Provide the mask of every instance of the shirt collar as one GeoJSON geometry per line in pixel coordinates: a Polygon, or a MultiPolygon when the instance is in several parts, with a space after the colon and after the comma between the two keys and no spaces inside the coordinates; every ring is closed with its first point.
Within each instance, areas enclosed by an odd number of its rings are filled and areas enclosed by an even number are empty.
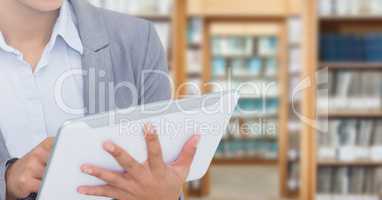
{"type": "Polygon", "coordinates": [[[1,31],[0,34],[0,49],[4,50],[5,51],[10,53],[19,54],[19,52],[15,49],[9,46],[6,42],[3,34],[2,33],[1,31]]]}
{"type": "Polygon", "coordinates": [[[48,44],[48,50],[51,50],[54,46],[59,36],[63,38],[67,45],[78,52],[78,53],[83,54],[83,48],[82,44],[77,28],[74,23],[74,18],[71,6],[68,2],[67,0],[64,0],[60,12],[53,30],[51,38],[48,44]]]}

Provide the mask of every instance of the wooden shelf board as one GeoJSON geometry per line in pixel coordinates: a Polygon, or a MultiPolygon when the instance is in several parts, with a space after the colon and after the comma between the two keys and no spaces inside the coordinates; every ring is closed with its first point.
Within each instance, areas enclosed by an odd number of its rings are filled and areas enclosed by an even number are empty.
{"type": "Polygon", "coordinates": [[[240,99],[251,99],[260,100],[258,99],[262,100],[277,99],[280,97],[277,95],[268,95],[262,96],[264,95],[247,94],[240,94],[240,99]]]}
{"type": "Polygon", "coordinates": [[[230,55],[218,54],[214,54],[213,57],[216,58],[233,59],[252,59],[256,58],[261,59],[272,59],[277,57],[277,55],[230,55]]]}
{"type": "Polygon", "coordinates": [[[297,0],[266,0],[268,1],[260,0],[200,0],[188,0],[189,13],[194,15],[209,16],[230,16],[228,17],[237,16],[246,16],[250,17],[265,16],[282,16],[285,18],[286,16],[300,14],[302,9],[301,2],[297,0]]]}
{"type": "Polygon", "coordinates": [[[298,158],[294,159],[290,159],[289,157],[288,161],[288,165],[298,163],[300,162],[300,159],[298,158]]]}
{"type": "Polygon", "coordinates": [[[275,75],[276,76],[262,74],[258,75],[252,75],[246,74],[248,75],[223,75],[213,76],[212,79],[215,80],[238,80],[245,81],[256,80],[277,81],[278,79],[279,78],[275,75]]]}
{"type": "Polygon", "coordinates": [[[202,48],[202,44],[198,43],[189,43],[188,46],[188,48],[192,49],[197,50],[202,48]]]}
{"type": "Polygon", "coordinates": [[[250,23],[241,23],[241,24],[236,22],[234,23],[221,22],[219,23],[215,23],[211,26],[211,30],[210,31],[212,35],[224,35],[245,36],[272,36],[277,35],[280,31],[280,27],[277,23],[273,24],[265,23],[258,23],[254,22],[250,23]]]}
{"type": "Polygon", "coordinates": [[[203,194],[202,196],[201,191],[195,190],[190,190],[190,188],[188,192],[190,197],[197,197],[198,198],[203,197],[203,194]]]}
{"type": "Polygon", "coordinates": [[[318,165],[321,166],[382,166],[382,161],[370,161],[366,160],[352,161],[347,161],[329,160],[320,160],[322,161],[318,161],[318,165]]]}
{"type": "Polygon", "coordinates": [[[292,42],[294,43],[289,43],[288,46],[290,48],[301,48],[302,44],[300,43],[292,42]]]}
{"type": "Polygon", "coordinates": [[[290,77],[300,77],[301,76],[301,72],[297,71],[293,71],[295,72],[288,72],[290,77]]]}
{"type": "Polygon", "coordinates": [[[364,112],[356,111],[338,111],[338,112],[320,113],[319,116],[321,118],[325,117],[332,118],[382,118],[382,112],[378,112],[372,111],[368,112],[362,111],[364,112]]]}
{"type": "Polygon", "coordinates": [[[242,138],[241,140],[257,140],[266,141],[264,140],[270,141],[274,141],[278,139],[277,135],[260,135],[258,136],[254,136],[242,138]]]}
{"type": "Polygon", "coordinates": [[[290,190],[288,189],[285,196],[287,198],[290,200],[297,200],[299,196],[299,194],[298,190],[290,190]]]}
{"type": "Polygon", "coordinates": [[[319,20],[323,22],[331,22],[329,23],[338,22],[352,22],[352,23],[356,22],[373,21],[381,21],[382,23],[382,16],[380,15],[369,15],[351,16],[338,16],[332,15],[334,16],[323,16],[319,17],[319,20]]]}
{"type": "Polygon", "coordinates": [[[320,63],[320,68],[336,69],[353,70],[382,70],[382,62],[340,62],[324,62],[320,63]]]}
{"type": "Polygon", "coordinates": [[[215,158],[212,163],[214,165],[277,165],[278,161],[276,160],[267,159],[261,158],[231,158],[233,159],[227,158],[215,158]]]}
{"type": "Polygon", "coordinates": [[[382,198],[382,194],[352,194],[346,193],[348,194],[331,193],[317,193],[317,196],[322,196],[327,197],[324,199],[328,199],[328,197],[330,197],[329,199],[345,199],[346,196],[346,199],[362,199],[360,200],[367,199],[378,199],[382,198]],[[371,197],[373,198],[370,198],[371,197]],[[376,197],[378,198],[375,198],[376,197]]]}
{"type": "Polygon", "coordinates": [[[187,74],[188,78],[200,78],[201,77],[201,73],[199,72],[188,72],[187,74]]]}
{"type": "Polygon", "coordinates": [[[267,119],[271,119],[275,118],[276,120],[277,116],[278,118],[277,113],[267,113],[263,114],[265,113],[251,114],[239,114],[241,113],[237,114],[235,112],[232,116],[233,119],[238,119],[236,118],[243,119],[259,119],[263,118],[267,119]]]}

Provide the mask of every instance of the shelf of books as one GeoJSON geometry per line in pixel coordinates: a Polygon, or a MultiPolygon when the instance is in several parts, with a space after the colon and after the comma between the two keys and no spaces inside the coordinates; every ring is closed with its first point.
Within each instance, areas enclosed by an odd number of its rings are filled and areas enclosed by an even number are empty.
{"type": "Polygon", "coordinates": [[[376,200],[381,198],[382,184],[382,90],[382,70],[381,66],[382,56],[382,0],[354,0],[350,1],[338,0],[317,0],[319,33],[317,38],[318,44],[318,74],[317,93],[318,97],[317,106],[318,115],[317,122],[317,176],[316,199],[365,199],[376,200]]]}
{"type": "MultiPolygon", "coordinates": [[[[213,164],[218,165],[250,165],[257,164],[268,165],[277,163],[277,119],[279,104],[278,79],[278,56],[277,52],[278,42],[278,27],[260,24],[263,28],[255,28],[257,23],[228,23],[222,22],[216,23],[207,17],[194,17],[189,20],[188,35],[189,39],[188,62],[188,77],[191,84],[188,88],[188,94],[194,95],[200,92],[210,92],[233,88],[231,89],[241,88],[242,97],[240,101],[240,105],[232,120],[223,140],[218,149],[213,164]],[[269,86],[269,91],[265,96],[260,91],[256,93],[252,86],[258,87],[263,84],[269,86]],[[270,112],[260,112],[264,109],[270,112]],[[255,113],[262,116],[257,118],[255,113]]],[[[205,178],[190,185],[191,191],[195,188],[202,188],[201,196],[206,195],[208,191],[209,178],[208,173],[205,178]]]]}
{"type": "Polygon", "coordinates": [[[211,86],[211,91],[218,91],[226,89],[240,89],[241,97],[239,104],[228,129],[217,151],[215,158],[217,162],[227,160],[237,161],[244,160],[250,162],[277,161],[277,124],[279,105],[280,104],[277,72],[279,67],[277,53],[279,40],[278,35],[277,25],[268,25],[270,32],[265,32],[266,28],[257,28],[256,23],[248,25],[241,24],[240,33],[234,33],[238,24],[221,23],[217,24],[211,24],[211,41],[212,53],[211,58],[212,62],[210,82],[215,84],[211,86]],[[245,26],[248,32],[243,32],[245,26]],[[263,32],[259,34],[259,30],[263,32]]]}
{"type": "MultiPolygon", "coordinates": [[[[191,83],[187,90],[189,95],[194,95],[201,92],[213,92],[228,89],[240,89],[241,99],[224,137],[218,148],[213,164],[218,165],[276,165],[278,161],[280,127],[287,126],[286,121],[280,119],[282,105],[286,105],[282,90],[287,80],[286,55],[286,36],[284,30],[285,24],[284,18],[268,20],[247,17],[243,19],[220,17],[214,16],[213,18],[205,17],[194,17],[189,20],[188,78],[191,83]],[[281,126],[280,122],[286,123],[281,126]]],[[[202,196],[208,194],[209,188],[209,174],[204,179],[190,184],[191,192],[196,188],[200,188],[198,195],[202,196]]]]}
{"type": "MultiPolygon", "coordinates": [[[[272,82],[276,83],[266,95],[250,94],[250,88],[241,87],[242,97],[239,107],[242,111],[250,110],[254,111],[261,110],[255,114],[243,112],[235,114],[225,137],[219,148],[213,163],[215,165],[271,165],[278,164],[280,168],[280,191],[283,196],[296,196],[295,188],[299,181],[298,164],[298,140],[293,140],[292,150],[288,154],[288,132],[298,136],[301,127],[297,119],[288,125],[288,120],[292,106],[298,109],[300,101],[289,97],[288,87],[293,88],[293,84],[298,84],[301,55],[300,43],[301,31],[301,20],[297,17],[292,17],[288,20],[288,16],[296,16],[301,10],[297,0],[290,1],[289,8],[287,1],[280,1],[276,0],[267,2],[261,1],[248,1],[242,4],[232,1],[224,1],[220,7],[213,7],[205,6],[199,9],[208,14],[200,15],[197,11],[189,21],[188,38],[189,36],[188,65],[187,76],[191,83],[188,88],[188,93],[192,95],[204,90],[211,91],[218,90],[218,87],[201,87],[205,83],[211,81],[220,85],[235,87],[239,87],[249,82],[255,85],[272,82]],[[255,7],[265,9],[259,12],[245,12],[255,7]],[[255,134],[248,132],[250,127],[255,128],[255,134]],[[253,5],[257,5],[244,8],[243,5],[253,5]],[[286,26],[290,20],[290,30],[286,26]],[[233,9],[238,4],[241,8],[233,9]],[[287,56],[288,49],[292,52],[287,56]],[[289,154],[293,159],[287,159],[289,154]],[[240,127],[247,127],[240,131],[240,127]],[[286,12],[285,8],[291,9],[286,12]],[[263,110],[270,111],[262,113],[263,110]],[[275,26],[275,22],[280,24],[275,26]],[[272,52],[270,57],[268,52],[272,52]],[[290,85],[286,84],[289,80],[290,85]]],[[[208,174],[203,180],[191,184],[191,188],[203,188],[208,192],[209,178],[208,174]]]]}

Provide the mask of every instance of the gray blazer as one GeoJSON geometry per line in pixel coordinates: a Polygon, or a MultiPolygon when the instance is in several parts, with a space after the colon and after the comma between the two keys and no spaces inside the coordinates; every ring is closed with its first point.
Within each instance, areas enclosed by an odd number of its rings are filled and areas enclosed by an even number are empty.
{"type": "MultiPolygon", "coordinates": [[[[84,49],[84,53],[82,59],[82,65],[84,74],[83,79],[84,88],[83,97],[87,115],[106,111],[118,108],[124,108],[138,104],[144,104],[157,101],[169,99],[171,95],[169,82],[163,74],[167,74],[168,70],[165,53],[153,26],[150,22],[123,14],[118,13],[94,7],[84,0],[69,0],[73,8],[76,20],[76,24],[80,34],[84,49]],[[145,73],[150,71],[160,72],[162,73],[145,73]]],[[[6,163],[11,159],[0,131],[0,200],[6,200],[6,186],[5,179],[6,163]]]]}

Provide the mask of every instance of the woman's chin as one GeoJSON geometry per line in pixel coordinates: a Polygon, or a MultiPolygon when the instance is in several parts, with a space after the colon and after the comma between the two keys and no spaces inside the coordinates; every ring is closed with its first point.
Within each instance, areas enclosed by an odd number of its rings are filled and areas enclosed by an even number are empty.
{"type": "Polygon", "coordinates": [[[63,0],[19,0],[19,2],[32,9],[37,11],[44,12],[48,12],[57,10],[62,6],[63,2],[63,0]]]}

